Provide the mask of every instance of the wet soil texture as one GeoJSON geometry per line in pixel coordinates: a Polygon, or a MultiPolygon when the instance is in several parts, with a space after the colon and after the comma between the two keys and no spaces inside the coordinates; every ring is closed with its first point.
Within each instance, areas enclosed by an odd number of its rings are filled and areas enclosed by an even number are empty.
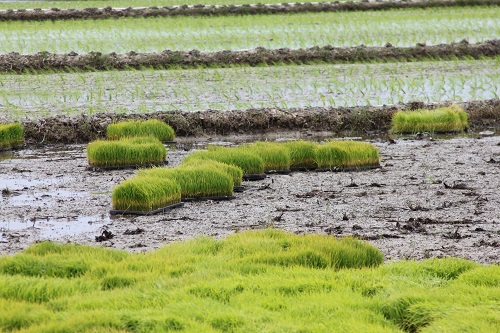
{"type": "MultiPolygon", "coordinates": [[[[132,251],[146,251],[156,249],[167,243],[202,236],[223,237],[228,234],[249,229],[278,228],[299,234],[306,233],[328,234],[337,237],[352,235],[367,240],[381,249],[387,260],[450,256],[461,257],[484,263],[500,263],[500,136],[488,131],[479,138],[464,137],[447,140],[433,139],[428,136],[394,140],[375,138],[371,140],[380,150],[382,168],[368,171],[336,173],[330,172],[295,172],[288,175],[269,175],[264,181],[244,182],[246,191],[235,194],[236,199],[229,201],[209,201],[189,203],[164,215],[127,217],[110,217],[112,187],[131,176],[135,171],[125,170],[97,172],[84,171],[87,165],[85,147],[81,145],[17,151],[0,162],[2,194],[0,204],[0,254],[15,254],[36,241],[48,240],[103,246],[132,251]]],[[[177,150],[170,150],[168,158],[171,166],[177,164],[196,146],[178,143],[177,150]]],[[[213,138],[212,142],[219,140],[232,140],[235,138],[213,138]]],[[[291,134],[278,135],[283,138],[291,134]]]]}
{"type": "Polygon", "coordinates": [[[54,54],[46,52],[40,52],[36,54],[21,54],[16,52],[0,55],[0,71],[8,73],[24,73],[32,71],[49,70],[67,71],[80,70],[98,70],[155,68],[155,69],[178,68],[194,68],[202,66],[211,67],[229,67],[237,65],[254,66],[265,64],[285,64],[336,63],[382,62],[393,61],[417,61],[434,59],[445,60],[470,58],[481,59],[500,55],[500,40],[496,39],[470,45],[466,39],[459,43],[444,44],[428,46],[420,43],[413,47],[394,47],[389,43],[384,47],[336,47],[330,46],[295,49],[282,48],[278,49],[270,49],[260,48],[236,51],[227,50],[215,52],[201,52],[197,50],[185,51],[175,51],[167,50],[157,53],[139,53],[132,51],[123,54],[94,52],[79,55],[75,51],[67,54],[54,54]]]}

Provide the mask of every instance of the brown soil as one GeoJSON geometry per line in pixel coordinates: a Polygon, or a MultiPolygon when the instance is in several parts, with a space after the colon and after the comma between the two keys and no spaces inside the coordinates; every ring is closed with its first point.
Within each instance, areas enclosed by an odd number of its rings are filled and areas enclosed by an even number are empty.
{"type": "Polygon", "coordinates": [[[263,48],[257,48],[252,50],[207,52],[201,52],[197,50],[187,51],[176,51],[166,50],[160,53],[137,53],[133,51],[124,54],[92,52],[80,55],[74,52],[66,54],[53,54],[46,52],[25,55],[14,52],[8,54],[0,55],[0,71],[8,73],[23,73],[36,72],[42,70],[54,70],[59,71],[78,70],[89,71],[133,68],[137,69],[146,68],[164,69],[173,68],[195,68],[202,66],[228,67],[238,65],[253,66],[265,64],[271,65],[276,64],[340,63],[404,61],[417,61],[437,59],[443,60],[452,59],[480,59],[486,57],[494,57],[500,55],[500,39],[470,45],[465,39],[461,43],[444,44],[429,46],[420,43],[413,47],[394,47],[388,43],[385,47],[334,47],[329,45],[322,47],[316,47],[292,50],[286,48],[270,50],[263,48]]]}
{"type": "Polygon", "coordinates": [[[39,21],[47,20],[82,19],[103,19],[129,17],[157,17],[186,16],[208,16],[241,15],[276,14],[314,12],[374,11],[378,10],[424,8],[499,5],[500,0],[470,0],[464,1],[442,0],[430,1],[420,0],[398,1],[385,1],[367,2],[369,1],[318,3],[295,3],[273,4],[241,5],[193,5],[140,8],[110,8],[61,9],[55,8],[44,10],[40,9],[24,10],[0,10],[0,21],[15,20],[35,20],[39,21]]]}
{"type": "MultiPolygon", "coordinates": [[[[235,194],[236,200],[217,202],[212,201],[188,203],[164,215],[137,217],[110,217],[112,187],[135,172],[126,170],[99,172],[85,171],[87,164],[85,146],[79,145],[15,151],[11,157],[0,162],[0,182],[2,186],[0,222],[0,255],[17,253],[34,242],[46,240],[105,246],[132,251],[146,251],[158,248],[167,243],[203,235],[221,237],[237,231],[273,227],[300,234],[305,233],[329,234],[335,237],[353,235],[367,240],[381,249],[388,260],[450,256],[461,257],[484,263],[500,263],[500,191],[500,136],[486,136],[481,138],[456,138],[448,140],[433,139],[429,137],[391,140],[374,138],[370,140],[380,149],[383,168],[369,171],[343,173],[321,172],[298,172],[287,175],[273,175],[260,182],[245,182],[246,191],[235,194]]],[[[170,164],[175,166],[192,149],[208,142],[182,140],[168,156],[170,164]]],[[[209,142],[234,140],[238,137],[215,137],[209,142]]],[[[275,133],[271,139],[295,136],[288,133],[275,133]]]]}
{"type": "MultiPolygon", "coordinates": [[[[160,119],[171,125],[178,136],[205,136],[237,134],[262,134],[280,131],[312,132],[327,131],[339,133],[346,131],[368,132],[381,131],[387,131],[390,127],[391,118],[393,113],[399,110],[410,110],[420,108],[434,108],[451,103],[428,104],[421,102],[403,104],[377,107],[339,107],[325,108],[319,107],[288,109],[272,108],[243,110],[237,111],[217,111],[211,110],[195,112],[159,112],[144,114],[96,114],[91,116],[81,115],[72,117],[64,116],[59,116],[37,120],[27,120],[23,122],[26,141],[29,145],[42,145],[54,143],[85,143],[104,136],[108,124],[117,121],[135,119],[160,119]]],[[[469,121],[472,128],[478,130],[490,127],[500,127],[500,99],[476,101],[460,103],[469,115],[469,121]]]]}

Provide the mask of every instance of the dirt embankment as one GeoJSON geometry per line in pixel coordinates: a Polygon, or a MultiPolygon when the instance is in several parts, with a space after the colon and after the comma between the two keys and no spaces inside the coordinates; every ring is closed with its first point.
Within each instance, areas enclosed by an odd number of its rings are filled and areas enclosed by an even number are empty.
{"type": "Polygon", "coordinates": [[[237,65],[255,66],[265,64],[271,65],[276,64],[343,63],[406,61],[419,61],[433,59],[480,59],[486,57],[500,56],[500,39],[470,45],[465,39],[459,43],[444,44],[429,46],[420,43],[413,47],[394,47],[389,43],[384,47],[336,47],[330,46],[295,49],[282,48],[278,49],[267,49],[259,47],[251,50],[207,52],[202,52],[197,50],[187,51],[174,51],[168,50],[158,53],[137,53],[133,51],[124,54],[92,52],[80,55],[75,52],[71,52],[67,54],[54,54],[46,52],[40,52],[36,54],[21,54],[16,52],[0,55],[0,71],[10,73],[28,73],[34,71],[47,70],[66,71],[81,70],[85,71],[153,68],[157,69],[180,68],[197,68],[201,66],[214,67],[228,67],[237,65]]]}
{"type": "Polygon", "coordinates": [[[367,1],[318,3],[297,3],[241,5],[192,5],[139,8],[113,8],[109,7],[103,8],[65,9],[54,8],[50,9],[32,9],[4,10],[0,11],[0,21],[27,20],[35,20],[39,21],[46,20],[82,19],[103,19],[129,17],[161,17],[184,16],[216,16],[239,15],[278,14],[313,12],[371,11],[378,10],[445,7],[476,6],[483,6],[488,5],[495,6],[500,4],[500,0],[444,0],[428,1],[422,0],[398,1],[390,0],[371,2],[367,1]]]}
{"type": "MultiPolygon", "coordinates": [[[[199,136],[241,134],[255,134],[270,133],[281,130],[302,131],[325,131],[338,132],[354,130],[358,132],[379,131],[385,131],[389,129],[392,115],[395,111],[423,108],[434,108],[452,103],[427,104],[420,101],[411,103],[376,107],[371,106],[327,108],[318,107],[286,109],[274,108],[255,109],[234,111],[220,111],[210,110],[195,112],[160,112],[145,114],[96,114],[91,116],[83,115],[71,117],[59,116],[32,121],[23,122],[27,144],[72,143],[85,143],[105,135],[107,125],[113,122],[124,120],[154,118],[162,120],[171,125],[175,130],[178,136],[199,136]]],[[[473,128],[500,127],[500,99],[489,100],[465,102],[461,104],[469,115],[469,122],[473,128]]]]}

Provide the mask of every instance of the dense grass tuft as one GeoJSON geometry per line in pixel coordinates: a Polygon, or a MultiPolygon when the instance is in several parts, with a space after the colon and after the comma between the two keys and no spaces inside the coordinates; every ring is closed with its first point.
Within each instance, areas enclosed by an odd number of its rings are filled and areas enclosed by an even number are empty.
{"type": "Polygon", "coordinates": [[[24,140],[24,131],[23,126],[19,123],[12,123],[8,124],[0,124],[0,149],[11,148],[19,146],[23,144],[24,140]]]}
{"type": "Polygon", "coordinates": [[[264,160],[253,152],[244,151],[238,148],[233,148],[210,146],[208,151],[193,152],[184,159],[187,161],[194,159],[212,160],[236,166],[242,169],[245,175],[254,174],[262,174],[264,171],[264,160]]]}
{"type": "Polygon", "coordinates": [[[115,141],[98,140],[90,143],[87,147],[88,160],[91,166],[104,167],[126,166],[137,165],[157,164],[165,161],[167,153],[165,146],[157,139],[152,137],[136,137],[134,138],[126,138],[115,141]]]}
{"type": "Polygon", "coordinates": [[[371,144],[363,142],[353,141],[341,141],[333,140],[317,146],[316,151],[316,160],[319,168],[351,168],[377,166],[379,165],[379,153],[377,148],[371,144]]]}
{"type": "Polygon", "coordinates": [[[317,168],[317,165],[315,151],[317,145],[315,142],[300,140],[296,141],[289,141],[282,144],[289,150],[291,161],[290,168],[298,168],[313,169],[317,168]]]}
{"type": "Polygon", "coordinates": [[[429,132],[433,133],[438,132],[460,132],[465,130],[469,127],[468,122],[468,116],[464,109],[456,104],[449,107],[443,107],[433,110],[398,111],[393,115],[392,122],[391,132],[396,133],[406,133],[429,132]]]}
{"type": "Polygon", "coordinates": [[[182,198],[196,198],[213,197],[232,196],[234,185],[233,178],[223,171],[217,170],[216,168],[208,166],[182,166],[174,168],[161,168],[143,169],[138,172],[139,177],[150,177],[162,179],[170,179],[176,182],[180,185],[182,198]]]}
{"type": "Polygon", "coordinates": [[[478,265],[468,261],[448,258],[383,264],[380,251],[364,242],[350,238],[340,239],[330,236],[312,235],[300,236],[276,230],[265,230],[238,233],[221,240],[206,237],[173,243],[153,252],[134,254],[97,247],[40,243],[12,257],[0,257],[1,267],[19,267],[16,272],[0,270],[0,331],[45,332],[309,332],[378,332],[382,333],[427,332],[496,332],[500,326],[498,314],[499,286],[499,267],[478,265]],[[48,273],[25,274],[27,268],[16,263],[29,263],[48,266],[48,273]],[[87,268],[76,275],[50,273],[58,270],[64,272],[72,262],[87,268]]]}
{"type": "Polygon", "coordinates": [[[207,167],[222,171],[228,174],[233,180],[234,186],[239,186],[242,184],[243,170],[239,167],[233,165],[212,160],[197,159],[194,157],[186,159],[183,160],[183,165],[186,166],[207,167]]]}
{"type": "Polygon", "coordinates": [[[238,147],[242,150],[251,152],[261,157],[264,162],[264,171],[285,171],[290,169],[291,161],[290,154],[289,150],[280,143],[272,142],[255,142],[255,143],[238,147]]]}
{"type": "Polygon", "coordinates": [[[175,137],[175,133],[172,127],[161,121],[152,119],[154,120],[138,121],[131,121],[115,123],[107,126],[107,137],[113,140],[125,137],[152,136],[163,142],[168,141],[173,141],[175,137]]]}
{"type": "Polygon", "coordinates": [[[116,210],[138,211],[145,212],[168,206],[180,202],[181,198],[181,188],[178,183],[170,179],[161,179],[154,177],[135,177],[119,184],[113,189],[112,200],[113,208],[116,210]]]}

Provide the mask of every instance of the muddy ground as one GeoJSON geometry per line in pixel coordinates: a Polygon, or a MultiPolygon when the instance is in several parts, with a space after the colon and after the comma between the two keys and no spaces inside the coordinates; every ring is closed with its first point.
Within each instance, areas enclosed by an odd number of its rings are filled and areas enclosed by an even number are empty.
{"type": "Polygon", "coordinates": [[[67,54],[54,54],[46,52],[39,52],[35,54],[22,54],[15,52],[0,55],[0,71],[8,73],[23,73],[36,72],[41,70],[70,71],[82,71],[135,69],[150,68],[161,69],[176,68],[229,67],[237,65],[254,66],[266,64],[270,65],[275,64],[346,63],[403,61],[478,59],[490,58],[500,55],[500,40],[496,39],[470,45],[465,39],[458,43],[434,45],[428,46],[420,42],[415,47],[395,47],[388,43],[383,47],[369,47],[365,46],[349,47],[317,46],[309,48],[293,49],[284,48],[276,49],[267,49],[260,47],[249,50],[227,50],[215,52],[202,52],[198,50],[184,51],[165,50],[161,52],[151,53],[139,53],[132,51],[123,54],[94,52],[80,55],[73,51],[67,54]]]}
{"type": "Polygon", "coordinates": [[[445,7],[499,5],[500,1],[496,0],[473,0],[461,1],[439,0],[430,1],[420,0],[398,1],[388,0],[348,2],[299,3],[232,5],[192,5],[139,8],[113,8],[109,7],[103,8],[65,9],[58,8],[44,9],[38,9],[0,10],[0,21],[17,20],[37,20],[90,19],[103,19],[127,17],[157,17],[186,16],[206,16],[239,15],[282,14],[313,12],[371,11],[378,10],[445,7]]]}
{"type": "MultiPolygon", "coordinates": [[[[71,145],[5,152],[0,157],[0,185],[2,192],[0,200],[0,255],[17,253],[34,242],[46,240],[103,246],[137,252],[153,250],[171,242],[201,236],[221,237],[238,231],[273,227],[300,234],[307,233],[329,234],[335,237],[353,235],[367,240],[382,250],[387,260],[450,256],[466,258],[483,263],[500,263],[500,137],[498,131],[450,139],[437,139],[429,137],[404,139],[374,138],[369,139],[380,149],[382,169],[344,173],[322,172],[298,172],[288,175],[273,175],[260,182],[245,182],[246,190],[231,201],[217,202],[212,201],[189,203],[166,214],[148,217],[110,216],[112,188],[122,180],[134,175],[134,170],[95,172],[87,171],[85,145],[71,145]],[[115,237],[102,242],[96,242],[96,236],[102,236],[105,230],[112,233],[115,237]]],[[[176,146],[171,147],[168,158],[169,164],[174,165],[193,149],[202,149],[207,142],[232,142],[265,138],[239,136],[180,140],[176,146]]],[[[267,138],[274,139],[295,137],[289,133],[279,133],[267,138]]]]}

